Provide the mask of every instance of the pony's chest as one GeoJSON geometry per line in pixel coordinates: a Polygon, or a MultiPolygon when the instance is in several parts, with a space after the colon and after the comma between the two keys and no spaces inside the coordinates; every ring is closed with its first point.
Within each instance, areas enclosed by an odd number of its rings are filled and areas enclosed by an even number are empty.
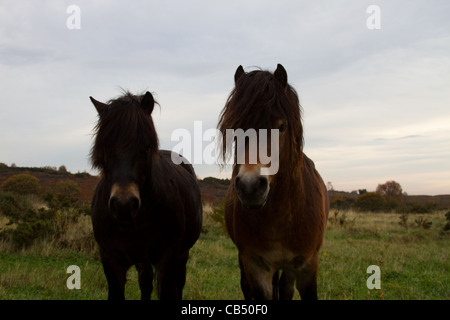
{"type": "Polygon", "coordinates": [[[313,252],[309,247],[310,246],[295,245],[291,242],[284,239],[276,240],[269,240],[260,238],[259,241],[242,244],[239,249],[241,253],[245,255],[259,265],[268,270],[279,269],[287,270],[288,269],[294,271],[302,267],[310,258],[313,252]]]}
{"type": "Polygon", "coordinates": [[[269,247],[265,250],[257,250],[256,255],[260,257],[261,260],[269,266],[273,267],[277,269],[290,269],[294,270],[302,267],[304,263],[307,259],[304,255],[294,251],[286,247],[279,243],[275,243],[269,247]]]}

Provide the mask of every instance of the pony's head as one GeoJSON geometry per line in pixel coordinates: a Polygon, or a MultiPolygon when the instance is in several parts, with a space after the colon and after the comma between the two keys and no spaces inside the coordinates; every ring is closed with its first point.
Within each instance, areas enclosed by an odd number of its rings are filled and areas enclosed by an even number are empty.
{"type": "Polygon", "coordinates": [[[230,159],[232,149],[229,145],[234,142],[234,154],[233,181],[237,196],[244,207],[248,209],[258,209],[263,207],[269,198],[271,189],[276,186],[277,177],[296,174],[302,156],[303,134],[298,96],[295,90],[288,84],[286,71],[282,65],[278,64],[276,71],[272,73],[267,71],[257,70],[246,73],[241,65],[237,69],[234,77],[235,87],[232,91],[220,116],[219,127],[223,138],[221,151],[223,160],[230,159]],[[230,136],[231,131],[235,136],[230,136]],[[240,132],[241,136],[235,133],[240,132]]]}
{"type": "Polygon", "coordinates": [[[148,178],[152,158],[158,151],[158,140],[156,132],[151,116],[155,102],[150,91],[140,96],[133,95],[127,92],[122,96],[107,103],[100,102],[90,97],[99,115],[99,119],[95,129],[95,140],[91,152],[91,159],[93,167],[99,169],[110,190],[108,206],[114,216],[118,221],[126,223],[132,222],[136,216],[141,206],[141,191],[148,178]]]}

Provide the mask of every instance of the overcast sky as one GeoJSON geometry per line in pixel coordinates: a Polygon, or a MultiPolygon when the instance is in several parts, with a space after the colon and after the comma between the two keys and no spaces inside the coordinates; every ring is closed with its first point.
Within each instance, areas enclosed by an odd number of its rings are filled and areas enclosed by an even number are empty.
{"type": "MultiPolygon", "coordinates": [[[[216,127],[219,114],[233,86],[234,71],[241,64],[249,72],[257,66],[272,72],[280,62],[287,69],[289,83],[298,91],[303,111],[305,153],[314,161],[325,182],[331,181],[336,190],[376,189],[377,184],[396,179],[409,194],[450,194],[450,1],[360,1],[253,1],[239,0],[217,1],[80,1],[32,1],[0,0],[0,162],[22,166],[66,166],[70,172],[85,171],[93,173],[89,160],[93,129],[98,115],[88,99],[90,95],[103,102],[120,95],[122,88],[135,93],[151,90],[162,107],[154,110],[153,118],[159,134],[161,148],[171,149],[176,143],[171,141],[171,133],[179,127],[193,132],[194,121],[202,121],[203,130],[216,127]],[[80,9],[80,29],[68,29],[67,22],[73,22],[73,12],[66,9],[73,4],[80,9]],[[380,10],[379,29],[369,29],[367,25],[375,16],[366,9],[375,4],[380,10]]],[[[230,171],[221,171],[217,165],[195,165],[198,176],[230,177],[230,171]]]]}

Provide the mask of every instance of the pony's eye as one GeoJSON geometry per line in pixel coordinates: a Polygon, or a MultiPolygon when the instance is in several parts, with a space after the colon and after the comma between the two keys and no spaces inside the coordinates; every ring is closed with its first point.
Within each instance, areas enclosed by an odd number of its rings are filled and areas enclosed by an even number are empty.
{"type": "Polygon", "coordinates": [[[287,124],[283,122],[279,125],[278,129],[280,132],[284,132],[287,128],[287,124]]]}

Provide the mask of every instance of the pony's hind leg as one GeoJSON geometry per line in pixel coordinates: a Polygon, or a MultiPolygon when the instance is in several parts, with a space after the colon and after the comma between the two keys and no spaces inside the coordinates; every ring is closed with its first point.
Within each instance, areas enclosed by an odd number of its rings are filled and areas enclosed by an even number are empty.
{"type": "Polygon", "coordinates": [[[187,252],[182,253],[179,258],[178,260],[177,279],[177,289],[181,297],[179,298],[182,298],[182,293],[185,285],[186,279],[186,267],[189,256],[189,251],[185,251],[187,252]]]}
{"type": "Polygon", "coordinates": [[[139,263],[137,264],[136,265],[136,269],[138,273],[138,279],[139,285],[141,292],[141,300],[150,300],[153,288],[153,268],[151,264],[149,263],[139,263]]]}

